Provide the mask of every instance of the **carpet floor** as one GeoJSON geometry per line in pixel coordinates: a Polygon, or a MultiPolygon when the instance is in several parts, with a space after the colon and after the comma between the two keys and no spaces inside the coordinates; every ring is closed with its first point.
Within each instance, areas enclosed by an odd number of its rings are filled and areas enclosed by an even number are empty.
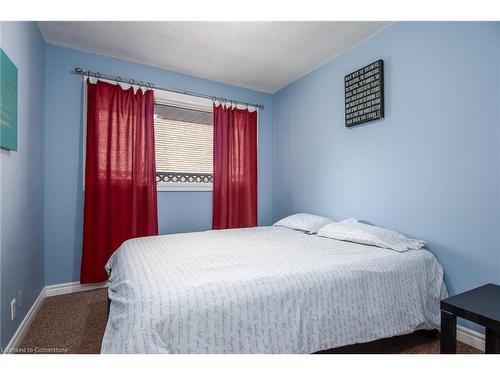
{"type": "MultiPolygon", "coordinates": [[[[76,354],[99,353],[106,322],[106,295],[107,289],[100,289],[96,290],[74,293],[46,298],[43,303],[17,350],[18,353],[65,353],[76,354]]],[[[364,354],[369,353],[402,354],[428,354],[439,353],[439,336],[432,338],[425,337],[420,331],[407,335],[374,341],[369,343],[353,345],[321,352],[322,353],[364,354]]],[[[457,353],[480,353],[477,349],[459,342],[457,348],[457,353]]]]}

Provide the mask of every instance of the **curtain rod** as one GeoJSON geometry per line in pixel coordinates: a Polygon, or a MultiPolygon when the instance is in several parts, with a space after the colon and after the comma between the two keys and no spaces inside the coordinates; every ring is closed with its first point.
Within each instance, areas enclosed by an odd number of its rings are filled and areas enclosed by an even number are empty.
{"type": "Polygon", "coordinates": [[[140,81],[119,76],[113,76],[105,74],[98,72],[94,72],[78,67],[76,67],[72,72],[77,74],[96,78],[100,78],[117,82],[127,83],[133,85],[145,87],[150,89],[154,89],[193,96],[207,99],[211,99],[213,101],[218,101],[225,104],[226,103],[237,104],[254,107],[263,110],[265,105],[244,102],[236,100],[213,96],[197,93],[179,89],[173,88],[167,88],[157,87],[154,83],[150,82],[140,81]]]}

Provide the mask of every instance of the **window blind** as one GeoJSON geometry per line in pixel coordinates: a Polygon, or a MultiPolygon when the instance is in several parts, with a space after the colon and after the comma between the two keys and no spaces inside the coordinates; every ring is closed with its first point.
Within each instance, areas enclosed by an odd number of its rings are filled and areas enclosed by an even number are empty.
{"type": "Polygon", "coordinates": [[[156,158],[156,172],[201,173],[213,173],[213,136],[212,113],[203,111],[166,105],[155,104],[155,136],[156,158]]]}

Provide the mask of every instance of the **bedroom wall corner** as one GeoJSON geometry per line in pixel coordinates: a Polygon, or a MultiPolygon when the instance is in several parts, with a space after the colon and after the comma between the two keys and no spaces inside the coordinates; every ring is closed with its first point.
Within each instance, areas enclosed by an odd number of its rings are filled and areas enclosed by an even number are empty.
{"type": "Polygon", "coordinates": [[[0,194],[0,227],[1,231],[0,254],[0,280],[1,338],[0,347],[5,348],[44,287],[43,236],[43,171],[43,150],[42,139],[44,111],[44,63],[45,43],[35,22],[9,22],[1,21],[0,26],[0,46],[18,68],[18,151],[0,150],[1,175],[0,194]],[[10,301],[16,297],[16,318],[11,322],[10,313],[10,301]]]}

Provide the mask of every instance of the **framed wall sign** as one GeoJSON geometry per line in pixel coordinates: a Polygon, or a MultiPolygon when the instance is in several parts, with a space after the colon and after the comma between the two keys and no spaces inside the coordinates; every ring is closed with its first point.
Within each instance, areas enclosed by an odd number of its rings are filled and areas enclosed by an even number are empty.
{"type": "Polygon", "coordinates": [[[4,51],[0,48],[0,147],[10,150],[17,150],[17,125],[18,103],[18,73],[17,68],[4,51]]]}
{"type": "Polygon", "coordinates": [[[378,60],[345,76],[344,80],[345,86],[345,126],[348,127],[379,119],[384,117],[384,79],[383,60],[378,60]]]}

